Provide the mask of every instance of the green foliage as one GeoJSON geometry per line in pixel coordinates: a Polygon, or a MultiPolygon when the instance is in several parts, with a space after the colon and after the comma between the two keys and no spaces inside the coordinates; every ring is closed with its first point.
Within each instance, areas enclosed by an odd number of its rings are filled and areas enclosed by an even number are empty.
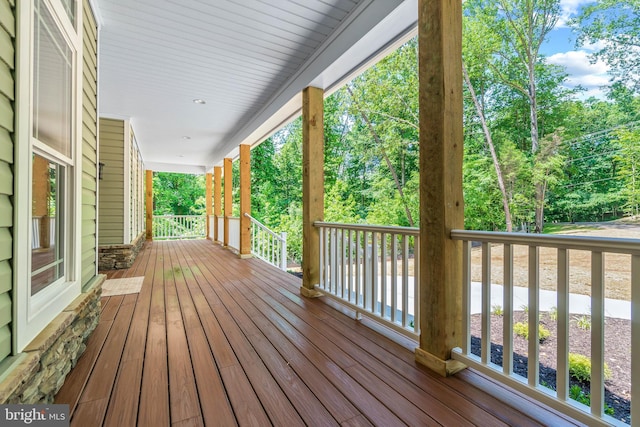
{"type": "MultiPolygon", "coordinates": [[[[524,338],[528,340],[529,336],[529,332],[528,323],[522,322],[518,322],[513,325],[513,329],[515,334],[524,338]]],[[[538,328],[538,338],[541,343],[548,338],[549,338],[551,334],[549,330],[543,325],[539,323],[538,328]]]]}
{"type": "Polygon", "coordinates": [[[640,88],[640,57],[637,53],[640,46],[640,0],[602,0],[597,2],[593,2],[582,8],[580,15],[571,22],[573,29],[579,34],[578,46],[595,45],[600,47],[593,55],[593,61],[601,60],[611,67],[609,72],[619,81],[636,88],[640,88]]]}
{"type": "Polygon", "coordinates": [[[497,316],[503,316],[504,312],[503,307],[497,304],[496,305],[492,305],[492,307],[491,314],[497,316]]]}
{"type": "Polygon", "coordinates": [[[204,175],[195,175],[176,173],[156,172],[153,176],[154,204],[154,215],[202,215],[206,213],[206,192],[204,175]]]}
{"type": "MultiPolygon", "coordinates": [[[[584,382],[590,382],[591,378],[591,369],[592,365],[589,357],[580,354],[572,353],[568,353],[569,375],[577,380],[584,382]]],[[[604,379],[606,380],[611,377],[611,370],[605,362],[604,367],[604,379]]]]}
{"type": "Polygon", "coordinates": [[[589,316],[583,315],[575,318],[576,324],[580,329],[586,330],[590,330],[591,328],[591,319],[589,316]]]}
{"type": "MultiPolygon", "coordinates": [[[[569,390],[569,397],[574,400],[580,403],[590,407],[590,393],[585,393],[579,385],[572,385],[569,390]]],[[[614,409],[609,405],[605,403],[605,407],[604,411],[606,415],[610,415],[610,416],[614,415],[614,409]]]]}
{"type": "Polygon", "coordinates": [[[558,320],[558,311],[557,307],[554,306],[550,308],[549,313],[548,313],[551,320],[556,321],[558,320]]]}
{"type": "Polygon", "coordinates": [[[624,186],[622,192],[626,200],[626,202],[623,207],[628,215],[640,215],[640,129],[631,130],[624,128],[619,130],[615,133],[620,145],[620,152],[615,156],[618,166],[617,175],[622,181],[624,186]]]}

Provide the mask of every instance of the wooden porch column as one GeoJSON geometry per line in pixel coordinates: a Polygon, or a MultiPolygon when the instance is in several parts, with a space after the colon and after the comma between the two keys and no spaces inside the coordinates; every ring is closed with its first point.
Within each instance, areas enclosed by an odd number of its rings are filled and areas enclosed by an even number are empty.
{"type": "Polygon", "coordinates": [[[461,61],[462,19],[461,2],[446,0],[420,0],[418,13],[420,113],[420,257],[420,346],[416,350],[416,361],[444,376],[452,374],[464,368],[462,364],[451,359],[451,350],[461,344],[462,282],[462,243],[451,239],[450,235],[451,229],[462,229],[464,224],[462,181],[463,137],[462,66],[461,61]]]}
{"type": "Polygon", "coordinates": [[[245,214],[251,215],[251,178],[250,145],[239,145],[240,154],[239,158],[240,164],[240,258],[247,258],[251,257],[251,223],[250,218],[246,217],[245,214]]]}
{"type": "Polygon", "coordinates": [[[221,202],[221,193],[222,185],[221,187],[222,175],[222,167],[218,166],[214,166],[214,219],[215,217],[214,226],[214,242],[220,242],[220,232],[218,222],[218,218],[222,215],[221,202]]]}
{"type": "Polygon", "coordinates": [[[153,240],[153,171],[149,170],[145,170],[146,186],[145,191],[146,197],[145,196],[146,215],[146,240],[153,240]]]}
{"type": "Polygon", "coordinates": [[[212,214],[212,173],[206,173],[206,221],[206,238],[210,240],[211,239],[210,234],[211,230],[210,221],[210,217],[212,214]]]}
{"type": "Polygon", "coordinates": [[[321,295],[314,288],[319,282],[319,230],[313,225],[315,221],[322,221],[324,217],[324,145],[323,112],[323,90],[315,87],[308,87],[303,90],[302,118],[303,122],[302,130],[303,142],[303,256],[302,260],[303,282],[301,289],[301,295],[308,297],[316,297],[321,295]]]}
{"type": "Polygon", "coordinates": [[[224,158],[223,164],[224,170],[224,222],[223,245],[228,248],[229,240],[229,218],[232,214],[232,158],[224,158]]]}

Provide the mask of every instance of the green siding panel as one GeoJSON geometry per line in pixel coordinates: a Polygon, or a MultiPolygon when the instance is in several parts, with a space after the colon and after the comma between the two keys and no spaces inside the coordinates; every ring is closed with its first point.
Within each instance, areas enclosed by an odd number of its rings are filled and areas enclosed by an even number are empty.
{"type": "Polygon", "coordinates": [[[11,100],[14,100],[14,96],[15,86],[12,74],[9,68],[5,63],[0,61],[0,94],[5,96],[11,100]]]}
{"type": "Polygon", "coordinates": [[[0,127],[4,128],[10,132],[13,132],[14,128],[14,117],[12,105],[10,100],[4,96],[0,96],[0,127]]]}
{"type": "Polygon", "coordinates": [[[15,21],[11,5],[7,0],[0,0],[0,26],[4,28],[12,37],[15,37],[15,21]]]}
{"type": "Polygon", "coordinates": [[[0,228],[0,260],[9,260],[12,256],[12,238],[11,234],[7,228],[0,228]]]}
{"type": "Polygon", "coordinates": [[[13,175],[9,164],[4,162],[0,162],[0,194],[10,195],[13,194],[13,175]]]}
{"type": "Polygon", "coordinates": [[[6,63],[9,67],[13,69],[15,65],[15,53],[12,36],[8,33],[6,29],[0,27],[0,60],[6,63]]]}
{"type": "Polygon", "coordinates": [[[0,294],[0,325],[4,326],[8,324],[12,321],[12,309],[11,300],[8,293],[4,293],[0,294]]]}
{"type": "Polygon", "coordinates": [[[96,195],[97,183],[97,112],[96,105],[97,71],[96,67],[97,59],[95,54],[97,44],[96,39],[97,27],[87,0],[84,0],[83,5],[84,20],[83,37],[84,52],[83,65],[83,102],[82,119],[83,125],[82,142],[82,216],[81,233],[82,237],[81,248],[82,255],[81,264],[81,278],[83,285],[87,285],[95,276],[96,268],[96,221],[97,199],[96,195]]]}
{"type": "Polygon", "coordinates": [[[11,298],[13,281],[12,261],[13,247],[12,234],[10,228],[13,224],[13,205],[10,197],[13,193],[13,175],[11,166],[14,162],[14,146],[12,133],[14,129],[14,117],[13,102],[15,98],[15,83],[13,75],[13,70],[15,66],[15,57],[14,42],[15,34],[14,1],[0,0],[0,362],[11,354],[12,346],[11,324],[13,315],[11,298]]]}
{"type": "Polygon", "coordinates": [[[13,224],[12,220],[13,218],[13,207],[11,201],[7,195],[0,195],[0,227],[11,227],[13,224]]]}
{"type": "Polygon", "coordinates": [[[12,271],[11,266],[7,260],[0,262],[0,293],[9,292],[12,288],[12,271]]]}
{"type": "Polygon", "coordinates": [[[0,360],[2,360],[9,356],[11,352],[11,331],[9,325],[0,328],[0,360]]]}
{"type": "Polygon", "coordinates": [[[13,163],[13,142],[11,137],[9,133],[6,129],[0,127],[0,161],[4,161],[8,163],[13,163]]]}

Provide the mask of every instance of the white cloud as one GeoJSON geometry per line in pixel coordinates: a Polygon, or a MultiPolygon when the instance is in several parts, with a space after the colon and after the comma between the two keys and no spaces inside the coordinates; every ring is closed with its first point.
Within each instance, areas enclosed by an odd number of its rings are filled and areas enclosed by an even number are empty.
{"type": "Polygon", "coordinates": [[[560,2],[561,14],[558,22],[556,27],[566,27],[569,20],[577,14],[582,6],[592,3],[594,3],[594,0],[561,0],[560,2]]]}
{"type": "Polygon", "coordinates": [[[602,86],[609,86],[609,67],[600,60],[595,63],[591,63],[588,52],[584,50],[578,50],[553,54],[547,58],[549,63],[564,67],[568,75],[565,87],[573,88],[579,85],[587,91],[580,96],[587,98],[591,96],[602,97],[603,95],[602,86]]]}

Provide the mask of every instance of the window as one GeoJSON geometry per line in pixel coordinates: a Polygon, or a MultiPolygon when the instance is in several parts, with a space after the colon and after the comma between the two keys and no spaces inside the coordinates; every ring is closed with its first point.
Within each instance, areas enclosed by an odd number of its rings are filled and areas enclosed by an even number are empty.
{"type": "Polygon", "coordinates": [[[72,77],[73,53],[70,46],[66,42],[62,32],[56,25],[54,19],[42,0],[37,0],[35,6],[34,52],[33,59],[34,65],[33,88],[33,137],[66,157],[71,157],[72,140],[71,136],[72,126],[72,77]]]}
{"type": "Polygon", "coordinates": [[[49,285],[63,278],[65,273],[64,253],[65,219],[63,204],[65,198],[64,185],[65,167],[36,154],[34,154],[32,165],[32,221],[33,227],[31,265],[31,295],[35,295],[49,285]]]}
{"type": "Polygon", "coordinates": [[[82,179],[81,134],[82,30],[81,2],[74,0],[21,0],[17,16],[18,40],[16,81],[17,95],[16,110],[17,128],[16,159],[15,224],[14,228],[16,312],[14,351],[19,352],[81,292],[80,229],[81,203],[79,191],[82,179]]]}
{"type": "Polygon", "coordinates": [[[34,7],[32,132],[33,155],[31,179],[32,185],[32,220],[31,295],[33,296],[48,286],[65,279],[65,233],[67,229],[64,205],[67,199],[66,182],[66,170],[72,167],[73,149],[73,65],[74,57],[72,48],[65,38],[63,31],[57,24],[44,0],[36,0],[34,7]]]}

